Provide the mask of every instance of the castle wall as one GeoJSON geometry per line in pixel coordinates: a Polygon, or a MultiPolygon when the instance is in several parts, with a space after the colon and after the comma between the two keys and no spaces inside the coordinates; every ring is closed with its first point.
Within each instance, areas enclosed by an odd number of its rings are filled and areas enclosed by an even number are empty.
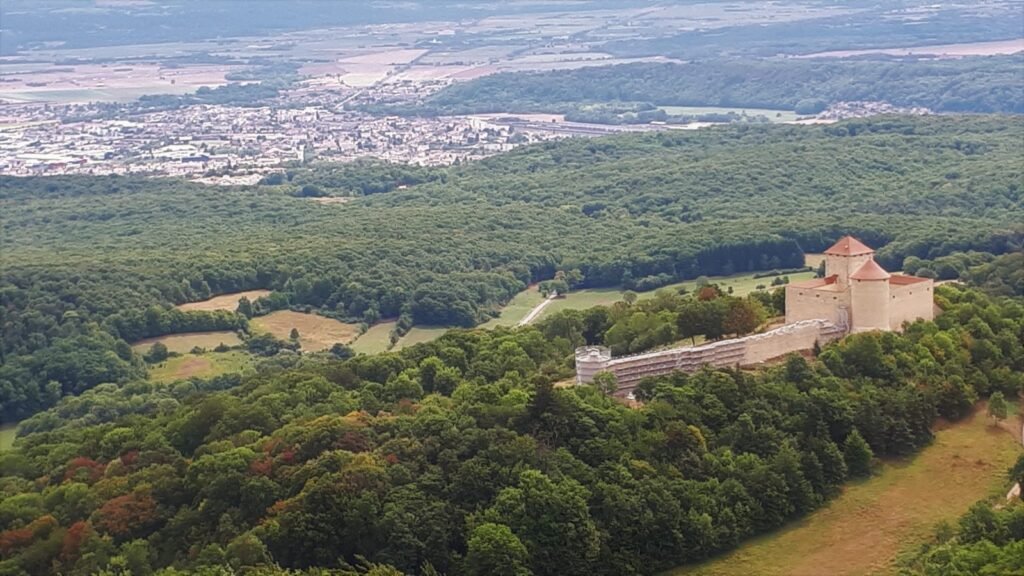
{"type": "Polygon", "coordinates": [[[786,323],[792,323],[804,320],[822,319],[837,324],[844,324],[844,319],[840,317],[839,307],[850,308],[850,291],[820,290],[809,288],[801,288],[797,286],[786,286],[786,323]]]}
{"type": "Polygon", "coordinates": [[[889,282],[885,280],[853,280],[851,287],[851,331],[856,332],[878,330],[890,330],[889,282]]]}
{"type": "Polygon", "coordinates": [[[796,351],[812,349],[815,342],[823,344],[839,338],[846,332],[842,327],[820,319],[815,319],[786,325],[768,332],[735,339],[724,340],[696,347],[678,348],[608,359],[604,355],[606,348],[584,347],[577,350],[577,383],[590,383],[597,372],[607,370],[616,375],[619,386],[616,395],[627,395],[645,377],[663,375],[678,371],[690,373],[695,372],[705,365],[715,367],[749,366],[796,351]]]}
{"type": "Polygon", "coordinates": [[[927,281],[905,285],[891,285],[889,303],[889,326],[891,330],[900,331],[904,322],[912,322],[918,319],[930,320],[934,319],[934,283],[931,279],[927,281]]]}

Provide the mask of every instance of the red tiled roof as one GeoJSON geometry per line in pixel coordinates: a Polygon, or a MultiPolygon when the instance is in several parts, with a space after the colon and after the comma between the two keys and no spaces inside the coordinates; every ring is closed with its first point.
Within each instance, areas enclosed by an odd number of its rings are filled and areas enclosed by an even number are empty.
{"type": "Polygon", "coordinates": [[[900,274],[893,274],[890,278],[890,283],[894,285],[909,285],[923,282],[927,282],[931,279],[920,277],[911,276],[900,274]]]}
{"type": "Polygon", "coordinates": [[[824,252],[828,255],[853,256],[874,253],[873,249],[867,246],[852,236],[845,236],[824,252]]]}
{"type": "Polygon", "coordinates": [[[886,280],[891,278],[891,275],[872,259],[870,259],[863,264],[859,269],[850,276],[851,279],[858,280],[886,280]]]}

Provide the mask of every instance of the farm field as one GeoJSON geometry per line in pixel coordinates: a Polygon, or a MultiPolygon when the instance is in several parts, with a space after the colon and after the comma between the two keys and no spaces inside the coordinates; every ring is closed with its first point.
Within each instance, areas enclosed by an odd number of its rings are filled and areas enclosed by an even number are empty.
{"type": "Polygon", "coordinates": [[[380,322],[370,327],[366,332],[359,336],[350,346],[356,353],[371,354],[386,352],[390,343],[390,333],[396,327],[397,321],[388,321],[386,322],[380,322]]]}
{"type": "Polygon", "coordinates": [[[245,352],[237,350],[222,353],[208,352],[200,355],[188,354],[169,358],[163,362],[150,367],[149,373],[151,381],[168,382],[195,377],[207,378],[223,374],[240,372],[252,365],[252,357],[245,352]]]}
{"type": "Polygon", "coordinates": [[[439,337],[452,328],[443,326],[414,326],[398,341],[393,350],[399,350],[421,343],[432,341],[439,337]]]}
{"type": "Polygon", "coordinates": [[[794,111],[788,110],[748,108],[713,107],[694,106],[661,106],[659,107],[671,115],[727,114],[733,112],[740,114],[745,113],[749,116],[755,116],[762,115],[768,118],[773,122],[792,122],[797,120],[798,116],[794,111]]]}
{"type": "Polygon", "coordinates": [[[219,295],[206,300],[181,304],[176,307],[183,311],[206,311],[227,310],[232,311],[236,310],[239,300],[243,297],[253,301],[261,297],[267,296],[272,292],[269,290],[252,290],[248,291],[219,295]]]}
{"type": "Polygon", "coordinates": [[[264,316],[253,318],[250,323],[251,330],[255,332],[268,332],[279,339],[288,340],[292,329],[297,329],[302,350],[307,352],[327,350],[336,343],[347,344],[353,341],[358,334],[359,329],[356,325],[343,323],[339,321],[314,314],[304,313],[287,310],[280,310],[264,316]]]}
{"type": "MultiPolygon", "coordinates": [[[[601,288],[599,289],[587,289],[571,292],[563,298],[558,298],[550,304],[538,315],[537,320],[563,310],[577,309],[585,309],[596,306],[606,306],[622,300],[623,291],[617,288],[601,288]]],[[[759,284],[769,287],[774,277],[754,278],[752,274],[742,274],[725,277],[710,277],[708,281],[718,284],[722,291],[732,287],[734,296],[742,296],[754,291],[759,284]]],[[[677,290],[682,287],[692,291],[696,286],[695,279],[668,285],[654,290],[638,293],[638,300],[649,298],[653,297],[659,290],[677,290]]],[[[791,281],[795,281],[809,279],[814,277],[814,272],[803,272],[788,275],[791,281]]]]}
{"type": "Polygon", "coordinates": [[[232,331],[208,331],[177,334],[144,339],[132,344],[133,349],[140,353],[145,353],[155,342],[161,342],[167,347],[168,351],[183,354],[190,352],[193,348],[198,347],[210,350],[223,343],[228,346],[235,346],[241,344],[241,341],[236,333],[232,331]]]}
{"type": "Polygon", "coordinates": [[[12,445],[15,439],[17,430],[17,423],[0,425],[0,452],[9,449],[12,445]]]}
{"type": "Polygon", "coordinates": [[[494,328],[500,326],[514,326],[530,312],[535,307],[544,300],[536,285],[531,285],[521,292],[514,296],[510,302],[500,310],[500,315],[479,326],[481,328],[494,328]]]}
{"type": "Polygon", "coordinates": [[[848,486],[840,496],[824,508],[782,530],[752,540],[730,553],[702,564],[670,571],[664,576],[742,576],[753,574],[767,576],[868,575],[892,573],[897,555],[926,541],[940,521],[954,521],[976,501],[987,496],[1006,493],[1005,473],[1023,450],[1015,435],[1002,427],[993,427],[980,406],[973,416],[938,431],[934,443],[910,459],[886,462],[873,478],[848,486]]]}

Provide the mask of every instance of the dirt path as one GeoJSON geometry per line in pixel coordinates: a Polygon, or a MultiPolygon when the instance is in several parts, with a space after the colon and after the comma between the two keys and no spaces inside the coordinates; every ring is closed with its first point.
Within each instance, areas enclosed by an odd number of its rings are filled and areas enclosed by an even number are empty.
{"type": "Polygon", "coordinates": [[[518,322],[517,326],[524,326],[529,324],[542,312],[545,307],[553,301],[556,296],[554,295],[549,295],[546,299],[535,307],[522,319],[518,322]]]}

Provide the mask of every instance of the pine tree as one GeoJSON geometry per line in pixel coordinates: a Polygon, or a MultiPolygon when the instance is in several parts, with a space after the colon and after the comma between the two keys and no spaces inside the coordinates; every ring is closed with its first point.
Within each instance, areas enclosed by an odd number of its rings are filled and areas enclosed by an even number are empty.
{"type": "Polygon", "coordinates": [[[853,477],[868,476],[871,472],[871,462],[873,455],[871,448],[857,429],[854,429],[847,437],[844,443],[843,455],[849,475],[853,477]]]}

